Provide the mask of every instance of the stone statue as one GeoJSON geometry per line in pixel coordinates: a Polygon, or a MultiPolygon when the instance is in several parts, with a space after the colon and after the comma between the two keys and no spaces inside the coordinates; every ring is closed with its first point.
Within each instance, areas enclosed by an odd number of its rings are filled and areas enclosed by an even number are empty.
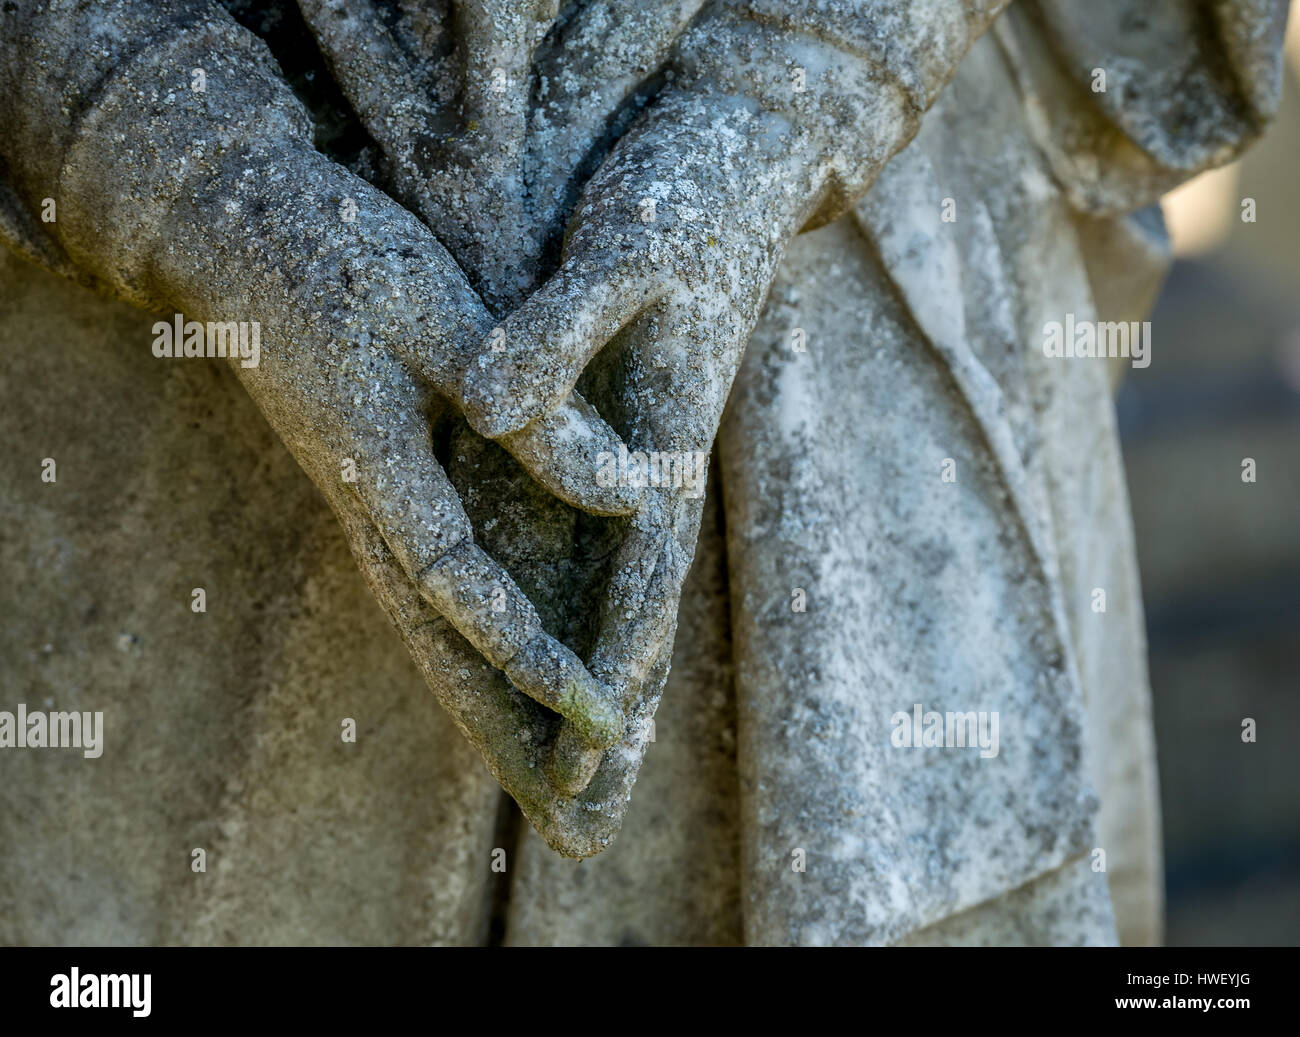
{"type": "Polygon", "coordinates": [[[1140,600],[1109,390],[1131,355],[1049,355],[1043,329],[1142,321],[1166,257],[1156,199],[1181,180],[1232,158],[1262,131],[1280,92],[1281,0],[1018,0],[356,0],[7,3],[0,29],[0,237],[37,267],[5,259],[0,325],[7,340],[12,519],[2,551],[19,578],[5,620],[5,663],[27,703],[106,713],[102,758],[3,753],[0,882],[0,939],[11,942],[1103,943],[1159,939],[1159,840],[1140,600]],[[259,352],[229,350],[231,371],[338,518],[338,525],[212,362],[183,363],[254,324],[259,352]],[[337,528],[410,655],[397,654],[344,564],[337,528]],[[446,713],[412,695],[412,661],[446,713]],[[47,453],[60,464],[57,481],[30,475],[47,453]],[[185,607],[205,579],[204,611],[185,607]]]}

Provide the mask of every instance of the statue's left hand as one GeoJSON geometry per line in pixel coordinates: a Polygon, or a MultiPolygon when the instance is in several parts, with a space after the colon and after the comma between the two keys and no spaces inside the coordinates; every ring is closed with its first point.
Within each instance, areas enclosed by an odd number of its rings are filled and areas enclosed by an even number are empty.
{"type": "MultiPolygon", "coordinates": [[[[694,473],[695,479],[647,489],[645,501],[615,561],[601,636],[590,665],[597,678],[621,691],[627,707],[668,643],[699,521],[704,469],[734,376],[784,248],[817,204],[817,165],[801,152],[803,138],[784,120],[739,98],[680,92],[662,99],[619,143],[585,190],[570,226],[561,266],[551,279],[504,321],[504,350],[484,350],[465,378],[463,404],[471,425],[489,437],[516,436],[544,419],[570,394],[589,361],[613,339],[626,351],[619,415],[608,414],[632,449],[655,452],[694,473]]],[[[580,787],[596,760],[589,753],[569,775],[553,775],[558,784],[580,787]]]]}

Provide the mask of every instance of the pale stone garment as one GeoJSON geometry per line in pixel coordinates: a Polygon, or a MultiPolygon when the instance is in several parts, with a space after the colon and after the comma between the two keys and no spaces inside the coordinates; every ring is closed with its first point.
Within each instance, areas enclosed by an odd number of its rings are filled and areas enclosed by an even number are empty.
{"type": "MultiPolygon", "coordinates": [[[[1080,83],[1134,27],[1135,4],[1101,4],[1125,25],[1069,26],[1066,5],[1015,6],[974,47],[920,130],[850,214],[797,238],[787,253],[729,403],[653,742],[616,842],[590,861],[562,859],[527,827],[509,864],[503,940],[515,943],[1096,943],[1157,941],[1160,923],[1159,829],[1140,602],[1106,363],[1045,359],[1041,328],[1050,319],[1139,319],[1158,283],[1163,255],[1158,220],[1120,216],[1251,136],[1232,90],[1204,128],[1163,111],[1172,83],[1199,84],[1201,109],[1222,95],[1195,75],[1206,59],[1203,33],[1180,23],[1181,4],[1147,5],[1162,44],[1142,52],[1152,88],[1128,100],[1124,135],[1080,83]],[[999,712],[1000,752],[891,748],[892,715],[924,709],[999,712]],[[1092,612],[1092,588],[1106,589],[1106,612],[1092,612]],[[955,200],[956,222],[941,221],[943,199],[955,200]],[[790,348],[794,328],[806,333],[806,353],[790,348]]],[[[92,764],[66,752],[0,753],[0,942],[476,943],[485,940],[499,882],[491,870],[502,793],[461,734],[438,708],[358,575],[336,521],[227,371],[201,362],[161,363],[148,353],[152,316],[7,257],[0,268],[6,487],[0,556],[10,581],[0,633],[7,700],[106,712],[106,752],[92,764]],[[57,484],[33,476],[45,456],[59,459],[57,484]],[[340,717],[357,718],[357,744],[339,742],[340,717]],[[208,589],[208,613],[189,612],[193,586],[208,589]],[[208,872],[190,871],[192,848],[207,849],[208,872]]],[[[1230,59],[1277,42],[1276,6],[1223,3],[1258,30],[1232,35],[1230,59]]],[[[1274,98],[1263,72],[1237,85],[1262,113],[1274,98]]]]}

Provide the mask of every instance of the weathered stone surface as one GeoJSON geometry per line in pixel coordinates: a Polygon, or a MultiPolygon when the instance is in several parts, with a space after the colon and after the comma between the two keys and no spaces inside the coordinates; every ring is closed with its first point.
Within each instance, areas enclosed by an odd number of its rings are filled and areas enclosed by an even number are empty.
{"type": "MultiPolygon", "coordinates": [[[[1159,227],[1125,218],[1178,180],[1230,157],[1258,133],[1275,100],[1279,4],[1242,0],[1196,22],[1183,0],[1148,5],[1137,33],[1126,0],[1085,21],[1064,3],[728,0],[647,5],[477,2],[452,21],[441,4],[301,2],[300,10],[346,100],[299,102],[257,37],[200,0],[14,5],[0,51],[0,234],[31,259],[143,306],[263,324],[262,363],[233,370],[340,521],[344,538],[224,371],[146,353],[153,316],[8,263],[0,335],[41,341],[10,372],[14,528],[3,548],[20,578],[5,635],[22,695],[103,705],[127,733],[94,769],[54,756],[3,757],[14,878],[10,940],[479,942],[491,929],[510,942],[990,943],[1152,941],[1159,933],[1157,820],[1138,589],[1109,396],[1113,363],[1045,359],[1039,346],[1045,321],[1136,317],[1159,277],[1159,227]],[[600,485],[593,460],[618,447],[707,457],[722,422],[713,493],[600,485]],[[1000,716],[999,751],[898,749],[892,719],[914,706],[1000,716]],[[39,911],[73,884],[92,869],[95,904],[123,889],[121,917],[39,911]],[[348,121],[365,142],[342,163],[312,148],[313,122],[348,121]],[[574,865],[514,830],[470,744],[552,850],[596,861],[574,865]],[[394,653],[340,548],[345,541],[410,654],[394,653]],[[646,830],[609,851],[635,793],[646,830]],[[188,589],[213,581],[208,613],[188,612],[188,589]],[[63,452],[58,483],[39,482],[36,460],[63,452]],[[209,842],[208,874],[189,873],[189,850],[209,842]],[[411,691],[417,670],[452,722],[411,691]],[[1093,66],[1110,69],[1114,91],[1089,92],[1093,66]],[[360,722],[355,746],[337,740],[343,716],[360,722]],[[37,220],[45,196],[60,206],[55,223],[37,220]],[[489,868],[510,847],[506,880],[489,868]],[[71,842],[98,832],[90,857],[71,842]]],[[[230,3],[255,26],[266,5],[230,3]]]]}
{"type": "Polygon", "coordinates": [[[363,583],[330,510],[227,370],[204,361],[159,362],[149,351],[151,315],[69,284],[6,253],[0,257],[0,340],[6,344],[0,427],[13,449],[4,453],[0,567],[6,575],[0,636],[6,707],[104,711],[104,755],[88,761],[77,750],[0,750],[0,944],[297,943],[474,943],[485,938],[490,854],[499,790],[459,732],[429,701],[418,673],[363,583]],[[55,484],[31,476],[47,455],[58,462],[55,484]],[[207,850],[207,873],[191,872],[193,849],[207,850]],[[207,612],[190,611],[194,587],[206,590],[207,612]],[[341,741],[343,719],[356,721],[356,744],[341,741]]]}

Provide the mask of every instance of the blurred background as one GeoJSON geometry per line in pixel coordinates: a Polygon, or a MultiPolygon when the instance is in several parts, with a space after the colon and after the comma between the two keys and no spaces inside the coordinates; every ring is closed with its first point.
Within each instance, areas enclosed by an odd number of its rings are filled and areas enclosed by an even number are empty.
{"type": "Polygon", "coordinates": [[[1288,29],[1285,93],[1277,124],[1241,161],[1190,182],[1162,202],[1177,258],[1153,315],[1153,364],[1129,373],[1117,400],[1146,608],[1165,839],[1168,944],[1300,944],[1300,559],[1300,153],[1300,2],[1295,2],[1288,29]],[[1242,743],[1242,720],[1256,720],[1257,742],[1242,743]],[[1257,482],[1241,481],[1244,458],[1256,459],[1257,482]],[[1245,197],[1256,200],[1256,223],[1241,220],[1245,197]]]}

